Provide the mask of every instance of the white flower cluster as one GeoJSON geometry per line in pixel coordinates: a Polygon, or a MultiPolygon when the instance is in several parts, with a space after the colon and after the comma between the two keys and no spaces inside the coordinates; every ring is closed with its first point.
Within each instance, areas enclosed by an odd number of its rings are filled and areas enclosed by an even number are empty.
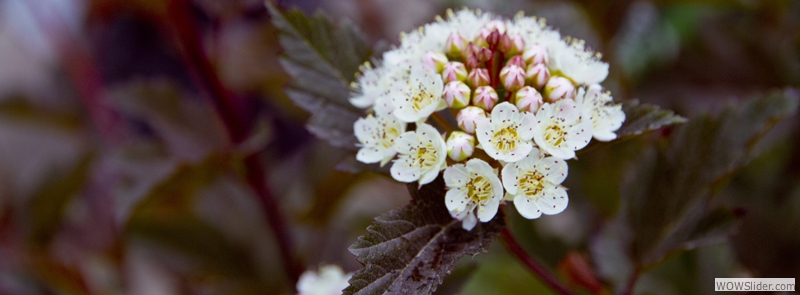
{"type": "Polygon", "coordinates": [[[620,105],[613,102],[612,96],[599,85],[608,76],[608,64],[601,61],[600,55],[587,49],[582,40],[565,38],[545,24],[544,20],[518,14],[512,21],[479,11],[464,9],[457,12],[447,11],[447,19],[437,17],[436,21],[401,36],[401,44],[383,54],[382,64],[374,66],[365,63],[353,87],[352,104],[372,113],[354,123],[355,134],[360,142],[359,162],[385,164],[395,158],[390,170],[392,177],[401,182],[431,183],[443,169],[447,191],[445,202],[452,216],[461,221],[464,229],[471,230],[479,221],[487,222],[495,216],[501,200],[512,200],[520,214],[529,219],[562,212],[568,204],[567,192],[561,185],[568,173],[566,161],[575,157],[575,151],[584,148],[592,138],[602,141],[612,141],[626,117],[620,105]]]}

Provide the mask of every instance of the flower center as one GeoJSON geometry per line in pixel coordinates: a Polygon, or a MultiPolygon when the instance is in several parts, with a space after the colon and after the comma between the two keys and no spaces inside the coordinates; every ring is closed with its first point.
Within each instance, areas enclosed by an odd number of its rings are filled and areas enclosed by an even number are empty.
{"type": "Polygon", "coordinates": [[[561,146],[564,142],[564,138],[567,133],[560,125],[555,122],[552,122],[555,124],[551,124],[546,127],[544,134],[544,140],[556,147],[561,146]]]}
{"type": "Polygon", "coordinates": [[[516,129],[511,127],[507,127],[502,129],[494,134],[492,142],[497,150],[507,152],[515,149],[519,140],[516,129]]]}
{"type": "Polygon", "coordinates": [[[539,171],[529,170],[523,177],[519,178],[519,186],[521,190],[526,196],[530,197],[538,195],[541,193],[544,187],[544,175],[538,172],[539,171]]]}
{"type": "Polygon", "coordinates": [[[467,194],[470,199],[475,202],[482,202],[486,201],[490,199],[492,195],[492,185],[490,181],[482,176],[472,173],[470,180],[466,185],[467,189],[467,194]]]}
{"type": "Polygon", "coordinates": [[[417,112],[426,107],[434,103],[436,97],[434,97],[431,93],[424,90],[424,86],[420,83],[419,87],[420,89],[412,98],[412,109],[417,112]]]}
{"type": "Polygon", "coordinates": [[[384,122],[380,133],[380,137],[377,138],[381,146],[387,149],[392,147],[396,138],[400,135],[400,130],[394,126],[387,126],[389,122],[384,122]]]}
{"type": "Polygon", "coordinates": [[[413,153],[408,156],[415,158],[411,162],[411,166],[420,168],[420,169],[433,167],[436,163],[437,158],[438,154],[437,150],[432,146],[433,145],[429,143],[423,146],[419,146],[416,150],[416,154],[413,153]]]}

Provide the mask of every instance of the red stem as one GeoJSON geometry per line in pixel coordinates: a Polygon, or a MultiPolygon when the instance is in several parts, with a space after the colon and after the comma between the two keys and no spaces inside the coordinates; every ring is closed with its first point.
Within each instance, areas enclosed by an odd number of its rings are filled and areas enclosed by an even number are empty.
{"type": "Polygon", "coordinates": [[[629,278],[625,288],[621,294],[624,295],[628,295],[632,294],[634,288],[639,276],[641,272],[639,268],[640,267],[636,267],[631,274],[629,278]]]}
{"type": "Polygon", "coordinates": [[[540,263],[528,254],[519,244],[507,228],[503,228],[501,231],[501,235],[507,250],[518,258],[526,267],[543,281],[547,285],[559,294],[566,295],[570,295],[574,294],[570,290],[560,283],[556,277],[546,268],[540,263]]]}
{"type": "MultiPolygon", "coordinates": [[[[203,50],[196,26],[189,12],[189,3],[185,0],[172,0],[170,4],[166,24],[172,28],[179,46],[183,53],[186,63],[198,84],[206,89],[223,121],[231,137],[232,143],[237,144],[246,140],[251,128],[247,120],[246,110],[242,103],[235,98],[231,92],[224,87],[215,70],[203,50]]],[[[272,230],[279,247],[285,272],[292,281],[296,282],[302,270],[293,253],[293,242],[284,217],[266,181],[267,177],[264,166],[259,160],[259,154],[253,154],[244,159],[247,182],[253,190],[272,230]]]]}

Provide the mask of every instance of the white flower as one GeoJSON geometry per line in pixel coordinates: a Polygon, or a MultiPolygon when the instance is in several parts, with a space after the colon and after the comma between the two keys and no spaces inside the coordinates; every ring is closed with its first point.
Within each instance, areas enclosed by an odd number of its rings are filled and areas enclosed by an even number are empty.
{"type": "Polygon", "coordinates": [[[593,134],[594,138],[601,141],[608,141],[616,139],[617,135],[614,132],[620,128],[626,117],[621,105],[613,103],[613,99],[609,92],[603,92],[600,85],[594,84],[587,87],[583,87],[579,89],[576,98],[576,103],[582,106],[588,110],[594,127],[593,134]]]}
{"type": "Polygon", "coordinates": [[[585,49],[585,41],[578,39],[573,39],[569,40],[565,40],[549,48],[550,59],[548,64],[552,71],[558,72],[562,75],[567,77],[579,85],[597,84],[605,80],[608,75],[609,67],[607,63],[600,61],[601,54],[585,49]]]}
{"type": "Polygon", "coordinates": [[[542,213],[549,215],[560,213],[567,207],[568,201],[566,190],[560,185],[567,176],[568,170],[565,160],[552,157],[542,157],[538,149],[534,148],[526,158],[518,162],[506,164],[502,171],[502,180],[505,188],[509,195],[513,196],[513,202],[518,212],[527,219],[534,219],[540,217],[542,213]]]}
{"type": "Polygon", "coordinates": [[[575,157],[575,151],[586,146],[591,138],[593,131],[593,126],[584,108],[578,105],[572,99],[563,99],[553,103],[545,103],[539,110],[536,115],[536,119],[537,123],[534,129],[534,141],[542,151],[548,153],[557,158],[564,159],[569,159],[575,157]]]}
{"type": "Polygon", "coordinates": [[[559,32],[548,27],[544,19],[530,16],[526,16],[521,12],[514,16],[513,22],[507,26],[507,33],[510,35],[518,35],[522,37],[527,48],[538,44],[549,49],[554,44],[561,42],[561,37],[559,32]]]}
{"type": "Polygon", "coordinates": [[[357,77],[357,81],[351,84],[352,92],[352,97],[348,99],[350,103],[359,108],[366,108],[373,105],[376,99],[384,92],[382,80],[385,69],[384,67],[377,67],[373,68],[369,62],[367,62],[360,66],[360,72],[357,77]]]}
{"type": "Polygon", "coordinates": [[[415,122],[427,119],[442,103],[443,82],[438,73],[423,66],[422,67],[421,59],[419,64],[413,67],[407,80],[403,83],[397,83],[390,93],[392,104],[395,106],[394,113],[401,121],[408,122],[415,122]]]}
{"type": "Polygon", "coordinates": [[[337,295],[342,294],[343,289],[347,288],[349,284],[348,280],[352,277],[352,273],[344,273],[340,267],[335,265],[327,265],[325,266],[321,266],[318,273],[311,270],[308,270],[301,275],[296,286],[299,295],[337,295]]]}
{"type": "Polygon", "coordinates": [[[479,10],[472,10],[464,8],[456,12],[448,9],[446,13],[448,18],[447,24],[453,31],[457,33],[466,40],[473,40],[477,37],[479,32],[493,17],[490,13],[483,13],[479,10]]]}
{"type": "Polygon", "coordinates": [[[456,164],[447,168],[444,173],[444,179],[447,189],[445,200],[446,206],[452,217],[462,221],[462,229],[471,230],[477,224],[477,220],[488,222],[496,215],[499,204],[503,196],[503,187],[496,173],[488,163],[479,159],[471,159],[465,164],[456,164]],[[475,213],[477,209],[477,219],[475,213]]]}
{"type": "Polygon", "coordinates": [[[445,141],[435,128],[427,124],[423,123],[418,125],[415,131],[403,133],[395,141],[395,148],[399,154],[397,159],[393,164],[390,170],[392,177],[397,180],[403,182],[410,182],[419,181],[420,186],[429,183],[437,177],[440,170],[444,169],[446,164],[445,160],[447,155],[445,141]]]}
{"type": "Polygon", "coordinates": [[[396,138],[406,131],[406,123],[401,122],[393,116],[380,116],[376,117],[369,115],[365,118],[359,118],[354,124],[354,132],[360,143],[361,147],[356,156],[356,159],[364,163],[373,163],[380,162],[381,167],[394,157],[397,152],[394,147],[396,138]]]}
{"type": "Polygon", "coordinates": [[[533,114],[526,112],[521,112],[513,105],[507,102],[500,103],[492,110],[490,118],[479,118],[476,125],[476,135],[481,146],[489,156],[495,159],[510,162],[515,162],[525,157],[532,150],[532,144],[531,139],[536,128],[536,119],[533,114]]]}

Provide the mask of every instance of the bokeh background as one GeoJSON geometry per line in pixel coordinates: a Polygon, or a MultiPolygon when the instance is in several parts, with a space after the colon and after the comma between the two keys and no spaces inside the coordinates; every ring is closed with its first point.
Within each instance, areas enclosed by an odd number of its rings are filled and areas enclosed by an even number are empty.
{"type": "MultiPolygon", "coordinates": [[[[324,264],[339,264],[348,272],[361,267],[347,250],[377,215],[409,202],[406,187],[376,173],[342,171],[340,163],[353,156],[313,137],[303,127],[309,115],[293,105],[280,88],[289,80],[279,64],[280,44],[262,0],[0,0],[0,294],[294,294],[295,273],[324,264]],[[281,253],[281,243],[288,243],[292,253],[281,253]],[[284,232],[270,225],[283,219],[284,232]]],[[[620,101],[635,99],[670,109],[690,120],[703,113],[718,114],[723,108],[775,90],[795,96],[800,83],[800,0],[690,0],[552,1],[299,0],[277,2],[283,8],[297,7],[309,14],[321,10],[335,22],[348,21],[361,28],[369,43],[379,46],[396,43],[398,34],[433,20],[447,8],[474,7],[510,16],[519,11],[543,17],[563,34],[583,38],[611,65],[609,77],[603,84],[620,101]]],[[[745,168],[730,174],[716,190],[714,202],[736,209],[742,219],[735,229],[707,246],[671,255],[641,275],[634,294],[712,294],[714,276],[800,277],[800,120],[790,116],[776,125],[756,147],[745,168]]],[[[570,165],[570,205],[564,213],[531,221],[509,213],[509,221],[524,247],[575,289],[585,293],[614,292],[619,284],[598,261],[605,253],[596,243],[602,228],[619,214],[621,186],[637,186],[624,181],[647,146],[663,144],[672,127],[624,143],[592,149],[570,165]],[[588,276],[575,275],[577,270],[590,271],[588,276]],[[603,290],[591,289],[598,282],[603,290]]],[[[439,294],[547,294],[551,292],[497,243],[488,254],[463,258],[439,294]]]]}

